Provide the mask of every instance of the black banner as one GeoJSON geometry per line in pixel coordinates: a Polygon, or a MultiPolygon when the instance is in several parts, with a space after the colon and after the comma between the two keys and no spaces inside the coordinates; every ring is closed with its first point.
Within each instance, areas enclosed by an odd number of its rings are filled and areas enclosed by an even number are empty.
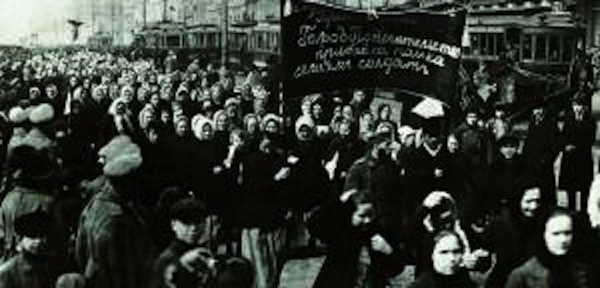
{"type": "Polygon", "coordinates": [[[357,88],[397,88],[421,95],[433,97],[445,101],[449,100],[454,90],[455,79],[461,53],[461,41],[465,20],[465,9],[453,6],[452,11],[430,11],[418,10],[398,12],[379,12],[375,15],[369,13],[296,0],[292,0],[292,12],[288,16],[284,10],[282,33],[283,43],[284,87],[284,97],[294,97],[340,89],[357,88]]]}

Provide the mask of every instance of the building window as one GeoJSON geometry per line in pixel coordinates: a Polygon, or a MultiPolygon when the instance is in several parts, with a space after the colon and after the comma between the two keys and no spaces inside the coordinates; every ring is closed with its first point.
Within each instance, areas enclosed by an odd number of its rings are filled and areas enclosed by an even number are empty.
{"type": "Polygon", "coordinates": [[[572,36],[565,36],[563,39],[563,51],[562,56],[563,54],[562,61],[565,62],[569,62],[572,60],[575,49],[576,42],[576,38],[572,36]]]}

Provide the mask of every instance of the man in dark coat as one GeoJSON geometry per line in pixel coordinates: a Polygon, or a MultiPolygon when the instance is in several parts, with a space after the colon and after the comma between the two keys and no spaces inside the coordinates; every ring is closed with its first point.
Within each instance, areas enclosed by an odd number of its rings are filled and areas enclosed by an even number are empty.
{"type": "Polygon", "coordinates": [[[592,147],[595,140],[596,126],[595,122],[586,111],[584,104],[585,99],[578,99],[572,102],[572,111],[568,115],[564,130],[566,147],[565,145],[564,149],[559,181],[559,189],[563,189],[567,191],[569,202],[569,207],[573,209],[576,208],[577,193],[580,193],[580,209],[585,210],[587,206],[587,200],[589,196],[590,188],[593,177],[593,168],[592,147]]]}
{"type": "Polygon", "coordinates": [[[555,122],[545,116],[544,107],[536,107],[533,111],[524,145],[522,154],[528,170],[540,181],[542,192],[546,197],[542,199],[550,205],[556,205],[556,182],[554,170],[554,163],[561,149],[562,139],[561,134],[555,122]]]}
{"type": "Polygon", "coordinates": [[[79,229],[76,239],[76,256],[78,264],[90,287],[125,287],[129,288],[142,287],[148,287],[148,276],[151,271],[153,256],[151,240],[148,233],[146,224],[142,217],[137,204],[132,201],[138,189],[137,173],[142,163],[142,158],[140,150],[127,136],[120,136],[110,142],[122,141],[120,148],[115,150],[114,155],[107,155],[103,169],[103,173],[108,179],[108,185],[104,186],[102,190],[92,198],[81,214],[79,229]]]}

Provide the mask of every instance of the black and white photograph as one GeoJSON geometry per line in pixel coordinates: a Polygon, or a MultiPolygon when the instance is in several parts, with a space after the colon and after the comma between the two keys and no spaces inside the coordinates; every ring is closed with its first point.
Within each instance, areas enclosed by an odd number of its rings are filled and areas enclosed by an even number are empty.
{"type": "Polygon", "coordinates": [[[0,288],[600,288],[600,185],[600,1],[592,0],[0,0],[0,288]]]}

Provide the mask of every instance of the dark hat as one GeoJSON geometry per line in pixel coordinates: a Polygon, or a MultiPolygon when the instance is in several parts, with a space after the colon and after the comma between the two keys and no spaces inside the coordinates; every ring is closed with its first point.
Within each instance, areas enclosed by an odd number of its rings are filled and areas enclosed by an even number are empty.
{"type": "Polygon", "coordinates": [[[203,203],[193,198],[185,198],[178,201],[173,204],[170,209],[170,218],[174,220],[179,220],[185,223],[194,223],[200,221],[206,217],[208,213],[203,203]]]}
{"type": "Polygon", "coordinates": [[[512,135],[506,135],[504,136],[498,140],[498,146],[501,147],[510,146],[517,147],[519,144],[519,139],[516,137],[512,135]]]}
{"type": "Polygon", "coordinates": [[[50,215],[40,209],[36,210],[38,211],[22,215],[16,218],[14,223],[15,231],[18,235],[33,238],[43,237],[48,235],[51,222],[50,215]]]}

